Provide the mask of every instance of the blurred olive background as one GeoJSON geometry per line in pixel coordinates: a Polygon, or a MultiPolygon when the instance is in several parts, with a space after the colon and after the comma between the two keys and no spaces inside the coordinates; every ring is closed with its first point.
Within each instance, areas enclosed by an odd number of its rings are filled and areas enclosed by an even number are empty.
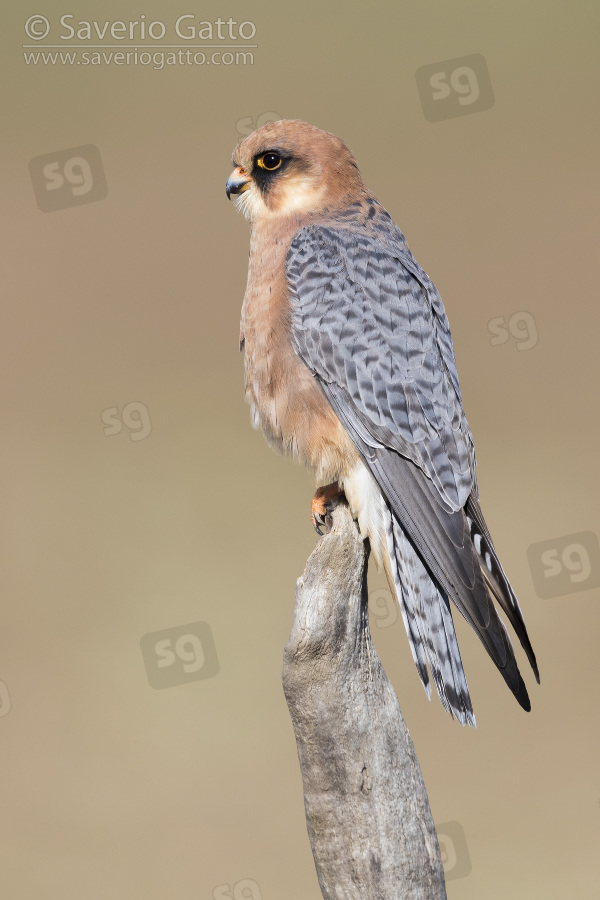
{"type": "Polygon", "coordinates": [[[379,3],[352,7],[340,2],[146,3],[15,3],[3,13],[3,311],[1,360],[3,404],[2,625],[0,631],[1,893],[16,900],[209,898],[309,900],[320,896],[305,826],[302,790],[294,738],[280,683],[282,652],[291,626],[295,583],[316,540],[309,521],[310,473],[275,455],[251,428],[244,400],[237,328],[247,269],[248,226],[224,197],[232,148],[263,117],[302,118],[341,136],[356,154],[364,179],[404,230],[414,254],[438,286],[450,316],[465,407],[476,440],[481,501],[502,560],[518,594],[540,666],[542,685],[537,688],[520,647],[517,655],[533,701],[530,715],[520,710],[470,629],[456,622],[479,728],[463,729],[424,697],[402,626],[379,575],[372,573],[374,639],[399,698],[417,749],[436,823],[457,823],[465,841],[446,848],[449,898],[598,898],[597,857],[600,817],[598,686],[598,348],[598,9],[587,3],[379,3]],[[43,44],[61,43],[60,15],[84,21],[163,21],[166,38],[135,43],[174,43],[173,23],[232,19],[255,24],[253,65],[26,65],[24,21],[39,13],[53,26],[43,44]],[[450,91],[447,118],[427,121],[414,73],[437,62],[445,76],[421,91],[450,91]],[[179,685],[151,687],[140,640],[162,632],[172,655],[156,650],[155,672],[192,670],[179,685]],[[444,62],[478,54],[486,61],[493,92],[471,102],[469,78],[444,62]],[[91,203],[71,188],[87,189],[85,166],[68,163],[71,148],[97,147],[108,190],[102,197],[100,169],[91,167],[91,203]],[[175,641],[197,622],[207,623],[215,644],[205,678],[194,640],[175,641]],[[61,184],[53,195],[35,159],[54,156],[61,184]],[[67,207],[42,212],[37,199],[71,196],[67,207]],[[544,563],[534,547],[544,541],[551,547],[544,563]],[[555,584],[546,600],[535,588],[555,584]]]}

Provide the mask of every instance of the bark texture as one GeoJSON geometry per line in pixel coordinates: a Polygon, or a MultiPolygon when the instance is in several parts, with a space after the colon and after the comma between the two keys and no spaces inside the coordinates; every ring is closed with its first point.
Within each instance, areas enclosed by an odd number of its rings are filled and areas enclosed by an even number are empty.
{"type": "Polygon", "coordinates": [[[369,630],[366,579],[368,553],[345,504],[334,511],[332,532],[320,540],[297,584],[294,623],[284,655],[283,685],[294,728],[303,781],[307,827],[323,898],[329,900],[445,900],[446,896],[439,845],[418,761],[396,697],[372,643],[369,630]]]}

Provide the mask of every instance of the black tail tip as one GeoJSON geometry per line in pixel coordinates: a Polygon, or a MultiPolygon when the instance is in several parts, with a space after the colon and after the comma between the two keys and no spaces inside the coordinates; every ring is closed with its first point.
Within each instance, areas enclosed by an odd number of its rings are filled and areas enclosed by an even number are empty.
{"type": "Polygon", "coordinates": [[[520,684],[518,689],[514,693],[517,700],[522,708],[527,712],[531,712],[531,704],[530,700],[525,684],[520,677],[520,684]]]}

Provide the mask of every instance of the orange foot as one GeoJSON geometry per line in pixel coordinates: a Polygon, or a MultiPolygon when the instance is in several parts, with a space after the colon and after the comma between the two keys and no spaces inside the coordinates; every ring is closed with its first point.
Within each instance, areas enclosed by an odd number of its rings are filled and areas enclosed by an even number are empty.
{"type": "Polygon", "coordinates": [[[340,489],[337,481],[332,483],[318,488],[312,500],[311,507],[311,521],[316,530],[319,535],[330,532],[333,525],[332,514],[344,493],[340,489]],[[325,532],[321,531],[321,526],[325,528],[325,532]]]}

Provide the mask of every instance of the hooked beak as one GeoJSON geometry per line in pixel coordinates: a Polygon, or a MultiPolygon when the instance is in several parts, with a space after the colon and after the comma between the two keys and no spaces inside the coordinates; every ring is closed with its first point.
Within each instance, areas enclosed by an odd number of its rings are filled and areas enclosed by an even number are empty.
{"type": "Polygon", "coordinates": [[[233,170],[226,183],[226,193],[229,200],[231,194],[240,194],[249,188],[252,180],[251,176],[247,175],[240,165],[233,170]]]}

